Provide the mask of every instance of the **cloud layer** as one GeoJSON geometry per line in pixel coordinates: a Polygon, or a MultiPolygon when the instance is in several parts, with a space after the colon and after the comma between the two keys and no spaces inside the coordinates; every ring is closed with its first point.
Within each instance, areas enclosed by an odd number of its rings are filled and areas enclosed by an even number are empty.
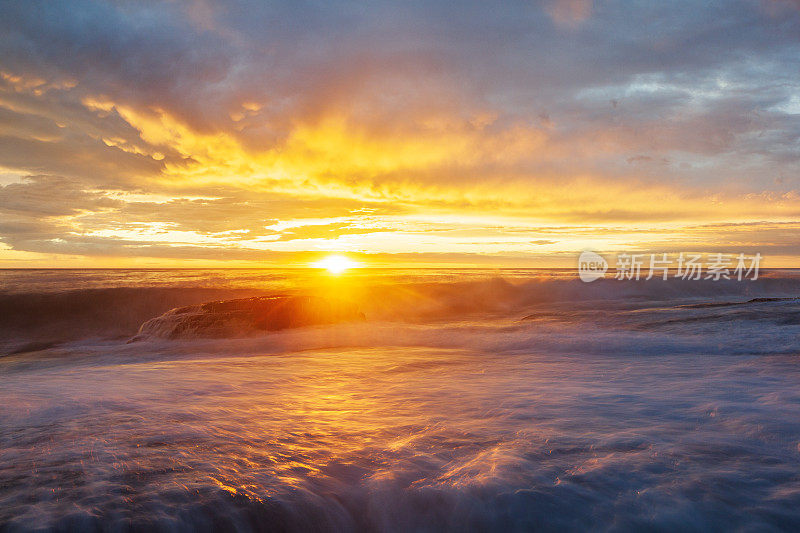
{"type": "Polygon", "coordinates": [[[671,250],[755,249],[793,261],[800,253],[794,230],[800,223],[800,7],[788,0],[653,3],[579,0],[508,2],[499,7],[480,2],[414,2],[406,3],[205,1],[143,2],[0,1],[0,241],[0,262],[6,266],[114,258],[121,263],[144,257],[156,260],[288,261],[331,250],[378,254],[380,260],[440,257],[469,263],[481,256],[521,263],[529,258],[564,257],[582,248],[671,250]]]}

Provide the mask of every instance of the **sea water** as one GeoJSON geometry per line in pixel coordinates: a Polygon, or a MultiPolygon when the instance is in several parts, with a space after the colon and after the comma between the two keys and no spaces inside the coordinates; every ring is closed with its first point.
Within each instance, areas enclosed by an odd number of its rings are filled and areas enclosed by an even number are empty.
{"type": "Polygon", "coordinates": [[[767,271],[756,281],[579,281],[572,271],[502,270],[361,270],[335,276],[304,270],[0,270],[0,531],[58,530],[113,531],[425,531],[634,530],[795,530],[800,528],[800,302],[800,275],[793,271],[767,271]],[[299,293],[350,299],[359,305],[365,320],[218,338],[146,338],[131,342],[140,324],[175,307],[215,300],[299,293]]]}

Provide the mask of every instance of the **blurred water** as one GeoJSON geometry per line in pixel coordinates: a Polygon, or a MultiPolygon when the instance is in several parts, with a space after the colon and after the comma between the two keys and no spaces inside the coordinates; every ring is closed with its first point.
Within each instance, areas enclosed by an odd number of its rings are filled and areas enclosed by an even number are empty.
{"type": "MultiPolygon", "coordinates": [[[[78,313],[64,323],[85,324],[81,334],[52,339],[54,344],[0,357],[0,531],[49,530],[431,531],[622,530],[795,530],[800,527],[800,320],[800,303],[792,299],[749,301],[755,298],[794,298],[800,285],[793,273],[780,272],[750,284],[576,283],[571,273],[509,272],[386,272],[335,279],[262,271],[124,273],[60,272],[41,283],[34,273],[5,274],[17,284],[6,296],[42,298],[38,303],[89,305],[102,293],[100,310],[124,296],[126,306],[167,290],[163,305],[216,295],[312,291],[346,294],[360,302],[368,320],[231,339],[125,342],[125,337],[97,325],[96,313],[78,313]]],[[[53,331],[6,320],[5,327],[30,341],[53,331]]]]}

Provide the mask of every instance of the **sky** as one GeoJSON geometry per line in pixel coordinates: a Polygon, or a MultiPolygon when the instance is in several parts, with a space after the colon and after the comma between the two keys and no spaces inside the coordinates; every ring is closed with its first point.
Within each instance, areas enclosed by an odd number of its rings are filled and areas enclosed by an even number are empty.
{"type": "Polygon", "coordinates": [[[181,266],[302,266],[329,253],[343,253],[368,265],[571,266],[582,249],[603,251],[762,253],[767,266],[800,266],[800,0],[661,1],[585,0],[352,2],[348,1],[16,1],[0,0],[0,267],[181,266]]]}

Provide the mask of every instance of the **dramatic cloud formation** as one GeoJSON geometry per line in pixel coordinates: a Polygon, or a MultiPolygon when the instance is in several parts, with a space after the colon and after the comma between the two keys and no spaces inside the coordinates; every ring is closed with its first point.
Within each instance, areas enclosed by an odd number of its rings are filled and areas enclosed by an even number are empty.
{"type": "Polygon", "coordinates": [[[510,1],[499,6],[478,2],[268,2],[187,0],[167,2],[0,1],[0,262],[3,266],[94,264],[179,264],[190,260],[300,263],[326,250],[368,254],[367,262],[539,264],[571,263],[577,250],[758,251],[786,265],[800,258],[800,64],[800,8],[790,0],[639,2],[575,0],[510,1]]]}

